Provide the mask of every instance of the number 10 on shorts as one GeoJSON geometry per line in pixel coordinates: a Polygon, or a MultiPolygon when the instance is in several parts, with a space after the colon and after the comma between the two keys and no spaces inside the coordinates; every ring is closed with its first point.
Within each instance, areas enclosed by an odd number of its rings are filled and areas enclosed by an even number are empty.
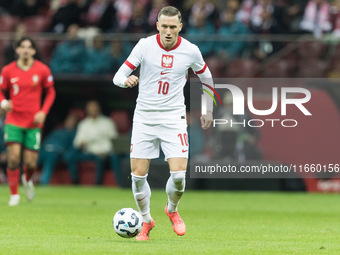
{"type": "Polygon", "coordinates": [[[182,149],[182,153],[184,153],[188,151],[187,146],[188,148],[188,137],[186,133],[182,134],[180,134],[182,133],[178,134],[178,136],[181,142],[182,146],[185,146],[186,148],[187,149],[182,149]]]}
{"type": "Polygon", "coordinates": [[[186,133],[182,134],[178,134],[179,139],[180,138],[182,146],[188,146],[188,137],[186,133]]]}

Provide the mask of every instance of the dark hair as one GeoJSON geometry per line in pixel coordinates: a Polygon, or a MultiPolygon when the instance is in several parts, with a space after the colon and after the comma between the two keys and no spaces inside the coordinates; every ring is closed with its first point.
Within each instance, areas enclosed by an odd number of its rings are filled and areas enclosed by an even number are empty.
{"type": "Polygon", "coordinates": [[[36,46],[35,42],[29,37],[25,36],[21,38],[16,42],[15,47],[16,48],[20,47],[22,43],[22,42],[26,41],[30,41],[31,44],[33,49],[36,50],[36,46]]]}
{"type": "Polygon", "coordinates": [[[165,6],[167,7],[163,7],[160,11],[158,15],[158,19],[159,19],[161,15],[167,16],[169,17],[178,16],[179,22],[183,21],[182,20],[182,16],[181,13],[176,7],[170,6],[165,6]]]}

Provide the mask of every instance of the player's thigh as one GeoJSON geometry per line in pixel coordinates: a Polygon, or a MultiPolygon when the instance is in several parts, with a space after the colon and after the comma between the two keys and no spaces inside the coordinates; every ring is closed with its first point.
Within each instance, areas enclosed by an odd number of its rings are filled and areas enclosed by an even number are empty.
{"type": "Polygon", "coordinates": [[[26,133],[25,133],[23,145],[26,149],[35,151],[39,151],[40,147],[41,139],[41,129],[37,128],[33,128],[35,129],[26,129],[26,133]]]}
{"type": "Polygon", "coordinates": [[[5,125],[4,130],[4,140],[7,147],[13,143],[17,143],[22,144],[24,143],[25,129],[14,125],[12,125],[8,124],[10,125],[5,125]]]}
{"type": "Polygon", "coordinates": [[[185,122],[173,124],[168,124],[162,125],[159,129],[160,144],[165,156],[165,160],[168,160],[170,158],[183,158],[188,159],[188,149],[189,145],[188,143],[187,126],[185,122]]]}
{"type": "Polygon", "coordinates": [[[7,149],[7,154],[8,166],[10,168],[15,168],[19,167],[21,157],[21,153],[22,145],[19,143],[9,143],[6,145],[7,149]]]}
{"type": "Polygon", "coordinates": [[[8,167],[10,168],[14,168],[18,167],[20,162],[22,145],[24,140],[24,129],[13,125],[5,125],[4,130],[4,138],[7,149],[8,157],[8,167]]]}
{"type": "Polygon", "coordinates": [[[134,158],[130,158],[131,170],[131,171],[134,175],[141,176],[145,176],[148,172],[151,160],[152,159],[144,159],[134,158]]]}
{"type": "Polygon", "coordinates": [[[37,150],[24,149],[23,152],[23,162],[26,167],[30,169],[33,169],[37,167],[37,165],[39,153],[37,150]]]}
{"type": "Polygon", "coordinates": [[[168,158],[168,160],[169,168],[171,172],[182,171],[186,170],[187,168],[188,159],[186,158],[168,158]]]}
{"type": "Polygon", "coordinates": [[[158,158],[160,150],[159,147],[159,140],[157,136],[157,129],[158,125],[151,125],[140,123],[133,122],[133,125],[131,141],[130,158],[143,159],[149,159],[158,158]]]}

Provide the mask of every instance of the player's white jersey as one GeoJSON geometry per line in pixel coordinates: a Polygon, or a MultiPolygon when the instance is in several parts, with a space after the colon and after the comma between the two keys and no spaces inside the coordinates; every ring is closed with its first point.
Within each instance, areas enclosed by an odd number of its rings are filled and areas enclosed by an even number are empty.
{"type": "Polygon", "coordinates": [[[141,65],[139,80],[139,92],[134,117],[134,121],[149,124],[172,123],[178,121],[185,120],[185,110],[183,90],[187,80],[187,72],[190,67],[197,74],[204,73],[207,67],[204,61],[200,51],[197,46],[191,43],[184,38],[178,37],[178,42],[172,49],[166,50],[161,43],[159,34],[157,34],[140,40],[136,45],[125,63],[128,66],[133,70],[141,65]]]}

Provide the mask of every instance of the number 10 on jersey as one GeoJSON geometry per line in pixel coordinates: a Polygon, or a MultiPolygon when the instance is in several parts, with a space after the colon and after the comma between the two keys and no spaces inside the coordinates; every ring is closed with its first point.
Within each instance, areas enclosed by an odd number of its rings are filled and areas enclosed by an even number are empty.
{"type": "Polygon", "coordinates": [[[168,94],[169,87],[169,83],[167,82],[159,81],[158,83],[159,85],[158,94],[162,94],[164,95],[168,94]]]}

